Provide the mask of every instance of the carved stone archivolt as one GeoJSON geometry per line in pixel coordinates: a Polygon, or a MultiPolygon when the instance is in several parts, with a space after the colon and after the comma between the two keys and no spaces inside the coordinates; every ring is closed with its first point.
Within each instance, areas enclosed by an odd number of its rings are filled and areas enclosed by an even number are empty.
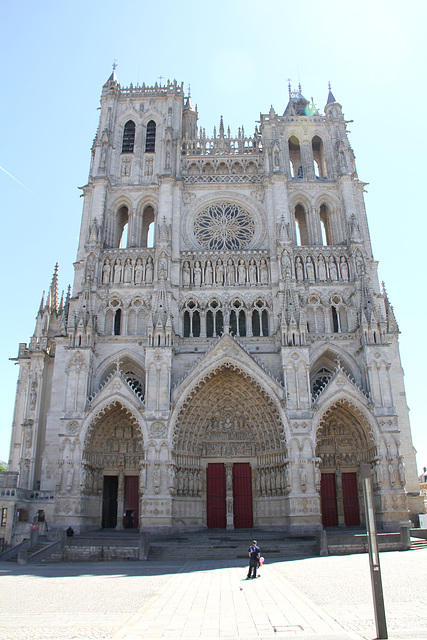
{"type": "Polygon", "coordinates": [[[224,365],[201,381],[184,403],[177,419],[174,432],[175,452],[192,452],[198,455],[210,457],[252,457],[262,452],[284,451],[285,447],[282,423],[277,409],[271,400],[249,376],[231,365],[224,365]]]}
{"type": "Polygon", "coordinates": [[[94,491],[97,486],[100,469],[109,469],[116,472],[119,468],[139,471],[144,455],[143,437],[140,426],[132,413],[118,402],[113,402],[101,410],[93,420],[87,432],[84,445],[83,455],[84,465],[82,470],[80,483],[84,492],[94,491]]]}
{"type": "Polygon", "coordinates": [[[360,462],[370,462],[376,456],[376,448],[371,427],[361,412],[347,401],[341,400],[330,407],[321,420],[316,436],[316,456],[321,458],[323,468],[328,467],[332,468],[343,466],[356,468],[360,462]]]}

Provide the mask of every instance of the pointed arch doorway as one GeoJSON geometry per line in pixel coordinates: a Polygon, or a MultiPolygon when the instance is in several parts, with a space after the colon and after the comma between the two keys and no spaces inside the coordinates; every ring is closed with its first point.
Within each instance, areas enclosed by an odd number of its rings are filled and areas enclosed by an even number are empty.
{"type": "Polygon", "coordinates": [[[119,402],[113,402],[95,418],[86,435],[83,462],[84,475],[82,484],[85,495],[90,496],[92,505],[98,504],[101,528],[131,529],[139,527],[139,491],[141,467],[141,461],[144,457],[143,442],[141,430],[133,414],[119,402]]]}
{"type": "Polygon", "coordinates": [[[362,505],[362,488],[359,468],[361,463],[370,461],[376,456],[376,448],[370,427],[363,415],[347,401],[341,400],[336,403],[326,411],[319,425],[316,438],[316,455],[321,474],[320,493],[321,501],[322,521],[323,527],[358,527],[363,520],[362,505]]]}
{"type": "Polygon", "coordinates": [[[286,457],[286,450],[283,434],[283,427],[277,407],[262,387],[247,374],[231,364],[227,363],[205,377],[184,403],[175,426],[175,457],[177,473],[177,499],[183,502],[195,497],[193,483],[188,483],[187,476],[199,478],[197,497],[200,504],[201,521],[209,528],[249,528],[262,522],[262,502],[267,498],[281,499],[285,492],[284,464],[286,457]],[[264,482],[261,488],[261,476],[264,482]]]}

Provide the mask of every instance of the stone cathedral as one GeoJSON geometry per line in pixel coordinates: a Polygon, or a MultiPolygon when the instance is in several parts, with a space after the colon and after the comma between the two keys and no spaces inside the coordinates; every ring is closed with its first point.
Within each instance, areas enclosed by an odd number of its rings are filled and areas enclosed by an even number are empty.
{"type": "Polygon", "coordinates": [[[178,83],[121,87],[114,71],[102,89],[99,126],[92,147],[89,179],[83,188],[84,202],[73,289],[59,299],[57,266],[47,296],[43,296],[31,341],[19,345],[19,373],[8,472],[1,477],[2,536],[13,540],[41,512],[53,529],[73,527],[75,531],[133,528],[149,531],[173,529],[279,527],[290,533],[314,532],[323,527],[356,527],[364,522],[360,463],[372,466],[378,527],[393,531],[422,510],[398,344],[398,325],[384,285],[380,287],[372,251],[363,194],[366,184],[359,180],[342,109],[329,87],[324,113],[290,85],[288,105],[261,115],[251,136],[241,126],[235,136],[221,119],[211,138],[198,124],[198,110],[178,83]]]}

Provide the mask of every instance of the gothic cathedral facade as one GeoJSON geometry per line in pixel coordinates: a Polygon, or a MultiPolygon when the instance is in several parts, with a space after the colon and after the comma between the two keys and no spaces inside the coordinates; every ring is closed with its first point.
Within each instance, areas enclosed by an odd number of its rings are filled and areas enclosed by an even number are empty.
{"type": "Polygon", "coordinates": [[[280,527],[289,532],[314,532],[322,527],[355,527],[364,522],[360,463],[372,465],[378,525],[392,531],[422,510],[398,344],[398,326],[384,286],[380,288],[370,240],[363,194],[365,184],[359,180],[341,106],[330,91],[323,114],[298,91],[289,90],[289,101],[283,114],[263,113],[253,135],[248,136],[242,127],[234,138],[221,122],[211,138],[197,126],[198,112],[179,83],[121,88],[114,71],[102,90],[99,127],[93,144],[89,181],[83,189],[84,202],[73,289],[58,302],[57,267],[46,299],[42,300],[31,342],[19,344],[19,373],[8,472],[2,475],[1,506],[8,511],[2,524],[10,541],[41,512],[53,528],[73,527],[76,532],[104,528],[170,529],[280,527]]]}

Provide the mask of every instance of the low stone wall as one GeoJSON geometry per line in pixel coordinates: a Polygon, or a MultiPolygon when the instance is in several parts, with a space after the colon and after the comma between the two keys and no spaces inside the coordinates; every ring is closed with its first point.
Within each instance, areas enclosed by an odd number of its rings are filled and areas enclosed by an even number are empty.
{"type": "Polygon", "coordinates": [[[77,546],[65,545],[61,552],[55,553],[48,557],[44,562],[91,562],[114,561],[135,561],[139,560],[139,546],[120,546],[119,545],[79,545],[77,546]]]}
{"type": "MultiPolygon", "coordinates": [[[[332,535],[327,535],[328,551],[329,555],[344,555],[358,553],[368,553],[368,539],[366,534],[354,535],[345,535],[341,534],[336,536],[332,535]]],[[[408,549],[405,539],[404,541],[400,533],[387,533],[385,534],[378,534],[378,547],[380,552],[389,551],[398,551],[408,549]]]]}
{"type": "Polygon", "coordinates": [[[411,529],[410,533],[412,537],[417,538],[423,539],[427,540],[427,529],[425,528],[413,528],[415,529],[411,529]]]}

